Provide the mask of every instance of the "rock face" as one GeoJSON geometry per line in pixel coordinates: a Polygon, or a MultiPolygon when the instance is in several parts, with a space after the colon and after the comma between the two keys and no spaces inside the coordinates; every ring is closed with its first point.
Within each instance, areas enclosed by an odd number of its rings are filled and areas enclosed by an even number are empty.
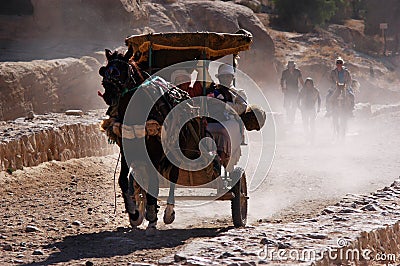
{"type": "Polygon", "coordinates": [[[247,7],[253,10],[253,11],[258,13],[261,12],[262,6],[262,5],[261,1],[255,0],[234,0],[233,2],[237,4],[239,4],[247,7]]]}
{"type": "Polygon", "coordinates": [[[117,150],[115,145],[111,145],[107,143],[107,137],[100,131],[98,118],[101,113],[90,113],[81,117],[75,117],[59,114],[51,114],[40,116],[36,116],[32,119],[28,120],[22,118],[7,123],[3,121],[0,125],[1,136],[0,141],[0,171],[17,169],[21,169],[26,166],[35,166],[41,163],[53,160],[63,161],[74,158],[79,158],[89,156],[101,156],[115,153],[117,150]]]}
{"type": "Polygon", "coordinates": [[[362,32],[358,30],[347,27],[342,25],[338,25],[334,24],[329,26],[329,30],[334,33],[338,36],[342,38],[344,42],[353,46],[354,50],[373,54],[380,51],[382,45],[371,37],[366,35],[362,32]]]}
{"type": "MultiPolygon", "coordinates": [[[[80,59],[69,58],[69,56],[79,57],[92,54],[96,51],[123,45],[125,36],[146,32],[189,31],[198,31],[235,32],[241,28],[248,30],[255,36],[251,51],[241,53],[239,68],[255,79],[259,78],[276,80],[276,71],[270,63],[274,57],[274,45],[264,26],[249,8],[229,2],[215,1],[153,1],[145,2],[125,0],[116,1],[108,0],[80,0],[62,1],[40,0],[20,0],[17,5],[12,5],[3,11],[0,22],[4,28],[0,32],[0,48],[7,52],[0,54],[0,60],[6,61],[59,58],[63,59],[43,61],[0,63],[0,120],[14,119],[30,112],[39,113],[64,111],[68,109],[91,109],[104,107],[103,103],[96,95],[96,90],[101,87],[98,72],[101,63],[92,58],[85,56],[80,59]]],[[[104,61],[104,55],[95,57],[104,61]]]]}
{"type": "Polygon", "coordinates": [[[29,62],[10,62],[0,63],[0,120],[7,120],[25,116],[30,112],[41,114],[48,112],[62,112],[68,109],[83,109],[85,110],[105,107],[103,100],[96,95],[96,91],[101,85],[101,80],[97,72],[100,66],[99,62],[95,59],[90,57],[84,57],[80,59],[70,58],[44,61],[40,60],[29,62]]]}
{"type": "Polygon", "coordinates": [[[73,55],[79,57],[90,54],[90,51],[103,50],[105,46],[121,45],[125,37],[132,33],[133,29],[138,28],[140,24],[134,21],[142,21],[145,13],[135,1],[129,0],[114,1],[110,0],[80,0],[62,1],[40,0],[19,0],[12,3],[10,7],[1,11],[0,22],[2,26],[0,33],[0,48],[7,52],[0,54],[0,60],[5,61],[62,58],[73,55]]]}
{"type": "Polygon", "coordinates": [[[250,50],[240,54],[239,68],[254,79],[275,80],[277,74],[271,63],[274,58],[274,45],[272,40],[264,26],[253,12],[252,10],[244,6],[238,5],[231,2],[213,1],[177,1],[173,3],[161,5],[154,1],[149,3],[144,4],[149,15],[148,20],[148,30],[157,31],[188,31],[190,32],[203,31],[226,32],[233,33],[242,28],[250,31],[253,35],[254,42],[250,50]]]}
{"type": "MultiPolygon", "coordinates": [[[[87,55],[94,51],[101,50],[107,47],[123,46],[125,36],[147,32],[188,31],[201,31],[234,32],[241,28],[248,30],[253,33],[255,41],[253,49],[257,50],[262,48],[264,59],[273,58],[274,50],[273,42],[263,25],[249,8],[232,2],[212,1],[166,1],[162,0],[142,1],[122,0],[118,1],[108,0],[80,0],[62,1],[40,0],[20,0],[18,5],[2,11],[4,15],[0,17],[0,21],[4,28],[0,33],[0,47],[9,52],[0,54],[0,60],[5,61],[56,58],[62,58],[66,56],[79,56],[87,55]]],[[[259,1],[238,1],[242,4],[255,4],[259,5],[259,1]]]]}

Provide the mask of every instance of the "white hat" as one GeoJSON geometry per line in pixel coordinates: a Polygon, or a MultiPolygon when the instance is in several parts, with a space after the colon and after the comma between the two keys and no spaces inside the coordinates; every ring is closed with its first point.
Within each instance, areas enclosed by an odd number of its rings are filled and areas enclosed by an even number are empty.
{"type": "Polygon", "coordinates": [[[339,62],[341,61],[344,65],[344,61],[343,58],[339,56],[339,57],[336,58],[336,62],[340,61],[339,62]]]}
{"type": "MultiPolygon", "coordinates": [[[[179,70],[175,70],[171,75],[171,82],[174,83],[175,83],[175,82],[178,76],[179,77],[184,77],[186,78],[184,83],[189,82],[191,82],[191,76],[186,70],[178,69],[179,70]]],[[[178,83],[177,85],[179,85],[178,83]]]]}
{"type": "Polygon", "coordinates": [[[224,75],[234,75],[235,72],[233,67],[231,65],[225,64],[223,64],[219,66],[218,70],[218,74],[216,74],[217,79],[219,77],[217,76],[224,75]]]}

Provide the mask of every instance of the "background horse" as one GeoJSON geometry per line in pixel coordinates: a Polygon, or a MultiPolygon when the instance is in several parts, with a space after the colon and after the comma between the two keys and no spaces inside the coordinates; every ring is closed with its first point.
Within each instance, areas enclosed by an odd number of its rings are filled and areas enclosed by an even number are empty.
{"type": "MultiPolygon", "coordinates": [[[[142,222],[143,216],[136,206],[133,179],[138,178],[146,179],[148,185],[145,199],[146,203],[145,219],[149,221],[149,228],[155,228],[157,220],[157,199],[159,187],[157,172],[151,170],[155,168],[160,172],[160,167],[168,168],[168,179],[171,181],[167,207],[164,216],[164,222],[168,224],[173,222],[175,214],[173,210],[174,202],[174,189],[178,178],[179,170],[176,166],[172,165],[166,157],[163,150],[159,133],[145,136],[145,147],[140,143],[144,139],[136,139],[124,141],[134,153],[127,158],[123,148],[127,146],[122,144],[121,129],[125,126],[121,124],[128,119],[130,125],[144,125],[148,121],[153,121],[160,126],[173,106],[166,96],[168,91],[161,95],[159,88],[147,87],[142,91],[137,88],[150,76],[138,66],[133,59],[133,51],[130,47],[125,55],[117,52],[112,52],[106,48],[107,65],[100,68],[99,73],[103,78],[102,83],[105,90],[104,94],[99,93],[110,107],[107,111],[110,118],[104,127],[110,138],[116,141],[120,148],[121,156],[121,169],[119,179],[119,185],[122,191],[126,210],[129,215],[130,224],[134,227],[142,222]],[[143,157],[147,153],[153,165],[143,164],[143,157]],[[133,95],[141,99],[133,105],[129,105],[131,99],[133,95]],[[131,174],[128,179],[130,164],[134,165],[135,178],[131,174]],[[144,111],[147,106],[153,106],[149,112],[144,111]],[[129,115],[125,115],[129,106],[129,115]]],[[[189,144],[193,152],[188,157],[194,160],[199,152],[198,143],[193,143],[193,138],[187,138],[189,130],[186,125],[181,131],[179,138],[180,145],[184,150],[189,144]]],[[[174,93],[189,98],[186,94],[170,84],[174,93]]],[[[193,125],[198,133],[201,129],[195,123],[188,123],[193,125]]]]}
{"type": "Polygon", "coordinates": [[[337,83],[336,88],[332,94],[331,98],[332,114],[333,127],[335,136],[337,138],[340,140],[344,139],[347,129],[347,122],[351,111],[350,100],[346,87],[346,84],[337,83]]]}

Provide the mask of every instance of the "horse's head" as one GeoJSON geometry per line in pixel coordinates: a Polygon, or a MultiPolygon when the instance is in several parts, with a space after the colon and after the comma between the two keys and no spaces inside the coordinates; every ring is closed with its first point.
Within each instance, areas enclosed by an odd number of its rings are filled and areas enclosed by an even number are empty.
{"type": "Polygon", "coordinates": [[[336,85],[337,89],[342,91],[343,90],[345,89],[346,85],[345,83],[341,83],[337,82],[336,85]]]}
{"type": "Polygon", "coordinates": [[[111,106],[117,104],[120,96],[125,92],[141,84],[144,80],[143,75],[140,70],[136,65],[136,64],[131,58],[133,55],[133,50],[130,46],[128,50],[125,54],[120,53],[116,51],[112,52],[106,48],[105,53],[107,60],[107,66],[102,66],[99,70],[99,74],[103,77],[102,84],[105,90],[105,92],[102,96],[106,103],[111,106]]]}

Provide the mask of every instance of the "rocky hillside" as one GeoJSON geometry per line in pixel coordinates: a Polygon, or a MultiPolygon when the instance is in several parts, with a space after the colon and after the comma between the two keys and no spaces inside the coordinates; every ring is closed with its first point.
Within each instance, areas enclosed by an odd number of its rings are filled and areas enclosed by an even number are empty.
{"type": "Polygon", "coordinates": [[[241,28],[248,30],[254,34],[254,42],[251,51],[243,53],[240,68],[255,78],[260,77],[276,80],[276,73],[269,63],[274,59],[274,44],[264,26],[250,8],[232,2],[212,1],[177,1],[85,0],[57,1],[45,0],[19,0],[2,11],[0,18],[0,49],[6,53],[0,53],[0,61],[24,61],[12,63],[8,62],[0,63],[0,119],[12,119],[26,114],[31,111],[38,113],[63,111],[70,108],[92,109],[104,106],[95,93],[100,87],[100,81],[97,71],[104,58],[93,53],[109,48],[124,46],[124,38],[129,35],[152,32],[187,31],[203,31],[234,32],[241,28]],[[29,61],[33,59],[55,59],[48,61],[29,61]],[[266,70],[261,73],[259,69],[266,70]],[[68,57],[82,58],[73,59],[68,57]]]}
{"type": "Polygon", "coordinates": [[[142,21],[146,15],[134,1],[126,0],[119,1],[101,0],[80,0],[62,1],[40,0],[16,0],[7,8],[2,11],[0,18],[1,27],[0,36],[0,48],[7,53],[1,53],[0,60],[5,61],[64,58],[71,56],[78,57],[89,55],[91,51],[102,50],[108,45],[123,44],[123,38],[132,33],[132,29],[137,28],[136,21],[142,21]]]}
{"type": "Polygon", "coordinates": [[[375,50],[374,46],[379,44],[371,37],[364,35],[364,25],[362,21],[349,20],[345,25],[331,25],[324,29],[319,28],[313,32],[304,34],[269,29],[275,45],[276,66],[278,73],[285,68],[287,60],[295,60],[299,68],[302,70],[304,78],[309,76],[313,78],[321,92],[325,96],[330,86],[328,81],[329,73],[335,66],[335,58],[339,56],[343,57],[345,61],[345,65],[350,71],[353,78],[359,81],[361,90],[356,93],[356,100],[359,102],[365,102],[383,104],[400,102],[400,88],[398,84],[400,69],[400,64],[396,60],[400,57],[383,57],[379,56],[373,57],[362,52],[367,51],[375,50]]]}
{"type": "Polygon", "coordinates": [[[251,51],[242,52],[239,68],[253,78],[266,90],[277,89],[280,72],[288,60],[292,59],[296,60],[306,76],[313,76],[323,93],[327,91],[326,75],[333,66],[334,58],[339,55],[345,58],[348,67],[360,82],[363,89],[356,99],[362,102],[383,103],[400,101],[397,84],[399,76],[395,70],[400,64],[400,59],[371,57],[366,54],[379,49],[380,41],[364,34],[364,23],[360,21],[350,21],[344,25],[331,25],[325,29],[318,29],[312,33],[302,34],[280,31],[269,27],[267,14],[253,12],[259,10],[258,1],[200,1],[160,0],[142,1],[122,0],[118,1],[106,0],[78,0],[62,1],[40,0],[17,0],[0,11],[0,62],[0,92],[0,119],[11,119],[25,115],[29,112],[39,113],[64,111],[71,108],[90,109],[105,107],[96,95],[96,91],[100,88],[100,81],[97,70],[104,61],[103,51],[105,47],[113,49],[124,46],[124,39],[127,35],[153,32],[188,31],[203,31],[234,32],[241,28],[249,30],[255,36],[251,51]],[[374,79],[369,78],[371,66],[375,74],[374,79]]]}
{"type": "MultiPolygon", "coordinates": [[[[213,1],[168,1],[174,3],[161,5],[155,1],[152,3],[143,4],[149,14],[148,19],[148,26],[151,30],[158,31],[187,31],[191,32],[202,31],[227,32],[234,32],[241,28],[248,30],[254,35],[254,42],[250,51],[241,53],[240,68],[246,73],[257,79],[263,78],[272,79],[276,79],[276,71],[272,68],[271,63],[274,58],[274,44],[265,27],[251,9],[231,2],[213,1]],[[265,70],[262,72],[258,71],[261,69],[265,70]]],[[[161,3],[166,1],[157,1],[161,3]]]]}

